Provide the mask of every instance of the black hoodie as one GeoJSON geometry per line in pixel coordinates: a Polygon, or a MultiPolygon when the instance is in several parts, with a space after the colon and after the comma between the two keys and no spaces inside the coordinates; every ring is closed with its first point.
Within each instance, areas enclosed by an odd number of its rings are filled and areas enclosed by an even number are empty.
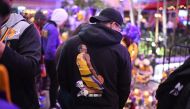
{"type": "Polygon", "coordinates": [[[2,26],[1,25],[2,30],[8,30],[5,28],[11,28],[15,31],[12,37],[8,36],[7,37],[5,43],[6,41],[6,46],[1,58],[0,59],[0,64],[3,64],[7,69],[9,73],[10,86],[11,96],[12,103],[18,105],[19,108],[24,109],[38,109],[39,107],[37,95],[35,88],[35,82],[34,80],[35,76],[39,70],[40,51],[41,46],[40,45],[40,37],[38,32],[34,26],[34,25],[27,22],[25,20],[21,15],[14,13],[12,13],[9,18],[7,22],[2,26]]]}
{"type": "Polygon", "coordinates": [[[127,49],[120,44],[121,38],[122,40],[122,35],[118,32],[99,24],[90,24],[82,29],[80,33],[69,40],[64,44],[57,68],[59,76],[59,81],[61,88],[64,92],[68,92],[71,97],[72,101],[72,107],[69,109],[122,109],[128,97],[130,91],[131,73],[131,66],[130,57],[127,49]],[[79,52],[78,48],[80,44],[85,44],[87,47],[87,51],[90,56],[91,62],[95,70],[104,78],[103,89],[102,97],[88,97],[84,96],[76,97],[80,90],[76,85],[77,81],[81,80],[80,72],[76,63],[76,59],[79,52]]]}
{"type": "Polygon", "coordinates": [[[189,97],[190,91],[189,93],[190,87],[190,80],[189,82],[190,74],[190,56],[184,63],[183,65],[182,65],[178,68],[170,75],[169,76],[164,82],[160,84],[156,92],[156,97],[158,101],[157,105],[157,109],[189,109],[188,104],[190,101],[189,97]]]}

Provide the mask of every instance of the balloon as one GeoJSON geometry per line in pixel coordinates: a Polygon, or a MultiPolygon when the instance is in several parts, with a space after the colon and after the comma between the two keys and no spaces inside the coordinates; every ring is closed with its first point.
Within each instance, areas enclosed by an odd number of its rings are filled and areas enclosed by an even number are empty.
{"type": "Polygon", "coordinates": [[[132,23],[128,23],[125,28],[124,31],[126,35],[125,36],[125,37],[130,39],[134,42],[139,43],[141,34],[140,29],[140,28],[136,26],[131,24],[132,23]]]}
{"type": "Polygon", "coordinates": [[[77,14],[80,10],[80,9],[81,8],[76,5],[75,4],[72,8],[72,12],[73,14],[77,14]]]}

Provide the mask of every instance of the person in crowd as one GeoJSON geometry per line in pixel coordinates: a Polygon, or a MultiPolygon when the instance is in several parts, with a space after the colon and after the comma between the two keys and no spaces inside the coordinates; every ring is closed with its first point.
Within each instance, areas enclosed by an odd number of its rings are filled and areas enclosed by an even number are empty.
{"type": "MultiPolygon", "coordinates": [[[[42,55],[41,55],[40,64],[40,72],[38,76],[37,74],[35,81],[36,79],[36,84],[37,88],[36,89],[38,93],[38,97],[39,101],[40,109],[48,109],[50,106],[49,94],[49,90],[50,82],[46,72],[45,64],[44,60],[44,56],[42,55]]],[[[47,23],[47,16],[40,10],[39,10],[35,13],[34,18],[34,23],[37,28],[39,32],[41,37],[39,38],[43,39],[41,38],[43,26],[47,23]]],[[[42,50],[44,49],[41,49],[41,54],[42,54],[44,54],[42,50]]]]}
{"type": "MultiPolygon", "coordinates": [[[[43,27],[47,22],[47,16],[44,14],[43,13],[40,9],[39,12],[38,10],[34,16],[34,23],[37,28],[39,32],[41,37],[40,36],[41,40],[43,39],[41,38],[43,33],[42,31],[43,27]]],[[[45,56],[41,55],[40,64],[41,75],[38,76],[43,78],[44,77],[46,77],[46,72],[44,62],[44,57],[45,56]]],[[[41,54],[45,54],[43,52],[43,49],[42,49],[41,50],[41,54]]],[[[39,79],[38,77],[37,80],[39,79]]],[[[47,86],[46,84],[45,86],[47,86]]],[[[42,45],[41,47],[42,48],[42,45]]],[[[46,83],[47,85],[47,82],[46,83]]]]}
{"type": "Polygon", "coordinates": [[[47,20],[47,16],[40,10],[36,12],[34,16],[34,23],[35,23],[37,27],[40,32],[42,31],[44,25],[46,24],[47,20]]]}
{"type": "Polygon", "coordinates": [[[58,47],[60,43],[59,36],[59,27],[60,27],[64,24],[68,17],[68,13],[63,9],[55,9],[53,12],[51,17],[49,21],[43,26],[42,35],[42,47],[44,55],[44,59],[46,68],[46,71],[50,79],[50,108],[52,108],[52,109],[57,107],[56,102],[57,104],[57,100],[58,88],[58,80],[56,70],[56,64],[55,59],[57,47],[58,47]]]}
{"type": "MultiPolygon", "coordinates": [[[[82,28],[79,34],[66,41],[63,47],[58,63],[57,67],[59,84],[60,84],[60,90],[64,90],[64,92],[68,93],[67,97],[71,97],[66,100],[70,100],[69,102],[67,101],[68,109],[111,109],[121,109],[123,108],[128,97],[130,92],[131,74],[131,64],[130,57],[129,53],[125,47],[120,44],[122,37],[121,30],[121,26],[123,22],[123,19],[120,13],[116,10],[112,8],[106,8],[100,12],[99,16],[94,16],[90,18],[90,22],[93,23],[82,28]],[[88,78],[81,77],[81,70],[77,64],[77,57],[80,53],[79,49],[81,45],[85,45],[88,50],[88,52],[92,66],[88,69],[95,70],[100,76],[101,74],[101,79],[98,80],[102,84],[100,89],[97,88],[98,92],[103,92],[98,94],[97,91],[92,91],[88,94],[86,90],[81,91],[87,84],[80,81],[86,79],[88,82],[88,78]],[[78,96],[79,92],[84,96],[78,96]]],[[[93,84],[89,85],[87,86],[92,88],[90,89],[93,90],[93,84]]],[[[94,79],[94,84],[97,79],[94,79]]],[[[89,74],[89,76],[93,74],[89,74]]]]}
{"type": "Polygon", "coordinates": [[[34,25],[28,22],[20,15],[15,13],[11,13],[11,8],[12,0],[1,0],[0,3],[0,18],[1,24],[0,45],[0,64],[2,64],[7,68],[9,77],[10,83],[11,98],[12,102],[22,109],[38,109],[39,107],[37,95],[35,88],[35,83],[34,79],[36,74],[39,70],[40,50],[40,45],[39,34],[37,30],[34,26],[34,25]]]}

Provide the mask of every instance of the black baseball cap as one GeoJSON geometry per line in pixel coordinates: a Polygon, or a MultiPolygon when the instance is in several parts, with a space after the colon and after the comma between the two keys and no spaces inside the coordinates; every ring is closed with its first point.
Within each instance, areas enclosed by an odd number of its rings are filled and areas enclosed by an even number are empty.
{"type": "Polygon", "coordinates": [[[124,24],[123,23],[123,19],[120,13],[121,12],[119,12],[116,10],[112,8],[107,8],[103,10],[102,10],[98,16],[94,16],[90,18],[90,22],[93,23],[102,21],[100,22],[109,22],[113,21],[119,24],[120,25],[124,24]]]}

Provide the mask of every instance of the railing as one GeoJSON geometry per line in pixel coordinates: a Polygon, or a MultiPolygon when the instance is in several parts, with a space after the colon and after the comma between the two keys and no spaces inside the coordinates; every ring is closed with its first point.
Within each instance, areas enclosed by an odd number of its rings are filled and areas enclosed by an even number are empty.
{"type": "Polygon", "coordinates": [[[179,67],[190,55],[190,46],[186,45],[175,45],[173,46],[169,49],[169,51],[168,55],[166,55],[168,54],[164,55],[163,61],[163,65],[166,64],[168,64],[168,68],[163,70],[168,70],[170,69],[172,64],[174,63],[178,64],[179,67]]]}

